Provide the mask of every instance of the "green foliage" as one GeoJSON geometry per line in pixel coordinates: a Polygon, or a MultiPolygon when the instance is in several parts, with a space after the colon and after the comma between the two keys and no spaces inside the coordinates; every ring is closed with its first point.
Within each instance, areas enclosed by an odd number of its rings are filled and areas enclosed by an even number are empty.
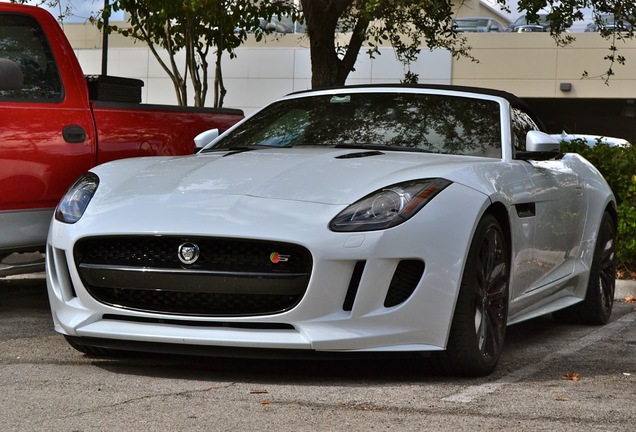
{"type": "Polygon", "coordinates": [[[634,268],[636,263],[636,147],[611,147],[606,144],[598,142],[594,147],[589,147],[581,140],[575,140],[570,143],[562,142],[561,147],[562,152],[574,152],[583,156],[601,172],[612,189],[616,197],[618,206],[618,231],[617,256],[622,263],[630,268],[634,268]]]}
{"type": "Polygon", "coordinates": [[[636,200],[636,177],[632,177],[630,184],[627,191],[625,198],[618,207],[618,228],[619,242],[618,257],[624,262],[633,263],[629,268],[634,269],[636,261],[636,208],[635,204],[636,200]]]}

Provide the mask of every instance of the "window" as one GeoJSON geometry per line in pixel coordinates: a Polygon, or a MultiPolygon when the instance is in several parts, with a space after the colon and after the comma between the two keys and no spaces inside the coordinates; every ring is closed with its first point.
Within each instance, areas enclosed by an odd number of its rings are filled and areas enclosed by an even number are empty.
{"type": "Polygon", "coordinates": [[[307,97],[280,101],[259,112],[217,144],[214,148],[227,148],[246,146],[269,146],[286,147],[302,145],[327,146],[382,147],[389,150],[416,151],[501,158],[500,104],[494,101],[456,96],[414,93],[355,93],[348,93],[307,97]]]}
{"type": "Polygon", "coordinates": [[[527,113],[516,108],[512,108],[512,128],[515,151],[526,151],[526,135],[531,130],[539,130],[536,124],[527,113]]]}
{"type": "Polygon", "coordinates": [[[17,90],[0,90],[0,99],[5,100],[51,102],[59,102],[62,98],[62,87],[58,71],[50,47],[42,30],[38,24],[32,17],[16,14],[0,14],[0,57],[13,61],[20,67],[23,77],[23,87],[17,90]]]}

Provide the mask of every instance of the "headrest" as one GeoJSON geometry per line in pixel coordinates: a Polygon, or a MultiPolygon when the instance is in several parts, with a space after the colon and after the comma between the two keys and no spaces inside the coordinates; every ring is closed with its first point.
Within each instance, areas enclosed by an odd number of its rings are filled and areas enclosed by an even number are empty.
{"type": "Polygon", "coordinates": [[[15,62],[11,60],[4,58],[0,58],[0,90],[18,90],[22,88],[23,84],[23,74],[21,69],[19,65],[15,62]]]}

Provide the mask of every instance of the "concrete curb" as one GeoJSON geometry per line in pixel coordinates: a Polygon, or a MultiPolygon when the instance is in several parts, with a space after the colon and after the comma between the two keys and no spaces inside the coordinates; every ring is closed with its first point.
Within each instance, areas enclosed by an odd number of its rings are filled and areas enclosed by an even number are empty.
{"type": "Polygon", "coordinates": [[[636,296],[636,280],[616,280],[615,295],[615,300],[623,300],[631,295],[636,296]]]}

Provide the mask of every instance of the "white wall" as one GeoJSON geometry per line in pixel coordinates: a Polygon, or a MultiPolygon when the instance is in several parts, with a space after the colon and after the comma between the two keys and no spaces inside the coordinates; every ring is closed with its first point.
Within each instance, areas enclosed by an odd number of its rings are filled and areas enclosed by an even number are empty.
{"type": "MultiPolygon", "coordinates": [[[[247,115],[268,103],[290,92],[311,88],[311,70],[309,49],[300,47],[249,47],[236,49],[237,57],[232,59],[225,55],[223,63],[224,84],[227,89],[224,106],[243,109],[247,115]]],[[[145,85],[142,91],[142,99],[144,103],[161,104],[176,104],[176,98],[172,82],[148,49],[141,47],[109,48],[108,75],[142,79],[145,85]]],[[[350,74],[346,84],[399,83],[404,75],[403,65],[396,59],[392,49],[385,47],[375,59],[370,59],[366,54],[361,53],[356,64],[355,71],[350,74]]],[[[419,83],[451,84],[453,57],[447,51],[439,50],[431,51],[423,50],[417,63],[411,65],[411,72],[419,74],[419,83]]],[[[76,49],[75,51],[85,74],[101,74],[101,49],[94,49],[76,49]]],[[[206,106],[213,106],[213,64],[211,59],[210,77],[206,106]]]]}

